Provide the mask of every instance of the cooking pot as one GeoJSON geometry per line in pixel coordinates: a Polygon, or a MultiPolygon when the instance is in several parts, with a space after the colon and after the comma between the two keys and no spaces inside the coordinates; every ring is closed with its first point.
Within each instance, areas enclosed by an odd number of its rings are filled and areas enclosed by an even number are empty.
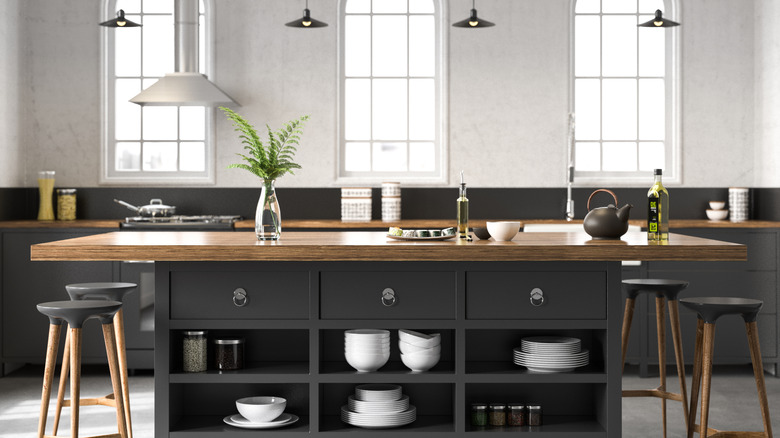
{"type": "Polygon", "coordinates": [[[167,217],[175,214],[175,206],[164,205],[160,199],[151,199],[150,204],[145,206],[137,207],[124,201],[114,199],[114,202],[118,203],[136,212],[143,217],[167,217]]]}

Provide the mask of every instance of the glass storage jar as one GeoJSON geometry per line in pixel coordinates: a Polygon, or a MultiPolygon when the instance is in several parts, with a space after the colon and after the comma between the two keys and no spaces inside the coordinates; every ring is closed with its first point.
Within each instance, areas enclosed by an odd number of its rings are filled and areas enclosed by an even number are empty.
{"type": "Polygon", "coordinates": [[[76,189],[57,189],[57,220],[68,221],[76,219],[76,189]]]}
{"type": "Polygon", "coordinates": [[[471,426],[483,427],[488,425],[488,417],[487,404],[483,403],[472,403],[471,408],[471,426]]]}
{"type": "Polygon", "coordinates": [[[231,337],[227,338],[214,339],[215,348],[214,349],[215,367],[219,370],[236,370],[244,368],[244,348],[245,342],[244,338],[236,337],[231,337]]]}
{"type": "Polygon", "coordinates": [[[528,426],[542,426],[542,405],[534,403],[532,404],[528,404],[527,408],[528,410],[528,426]]]}
{"type": "Polygon", "coordinates": [[[489,411],[488,415],[489,419],[489,426],[506,426],[506,405],[503,403],[491,403],[489,407],[489,411]]]}
{"type": "Polygon", "coordinates": [[[526,426],[526,406],[523,404],[517,403],[513,403],[508,405],[507,416],[507,426],[526,426]]]}
{"type": "Polygon", "coordinates": [[[207,331],[203,330],[190,330],[183,332],[182,354],[183,358],[182,368],[184,372],[202,372],[207,370],[207,331]]]}

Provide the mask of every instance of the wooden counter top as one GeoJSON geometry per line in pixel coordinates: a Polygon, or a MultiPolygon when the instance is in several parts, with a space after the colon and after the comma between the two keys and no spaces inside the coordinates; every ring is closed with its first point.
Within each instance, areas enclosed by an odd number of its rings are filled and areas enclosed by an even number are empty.
{"type": "Polygon", "coordinates": [[[670,235],[670,245],[648,245],[644,232],[627,233],[620,241],[592,240],[585,232],[567,233],[519,233],[511,242],[498,242],[490,240],[460,241],[454,239],[443,241],[401,241],[388,239],[384,232],[285,232],[279,241],[257,241],[253,232],[115,232],[39,244],[31,246],[31,259],[35,261],[108,261],[138,260],[175,261],[556,261],[561,260],[582,261],[659,260],[741,261],[747,259],[747,247],[742,245],[674,234],[670,235]]]}

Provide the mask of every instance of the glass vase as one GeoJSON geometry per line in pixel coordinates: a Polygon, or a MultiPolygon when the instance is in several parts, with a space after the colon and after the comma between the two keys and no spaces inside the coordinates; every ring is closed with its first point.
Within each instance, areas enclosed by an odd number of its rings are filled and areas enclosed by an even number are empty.
{"type": "Polygon", "coordinates": [[[263,181],[262,191],[257,206],[255,221],[255,229],[257,240],[279,240],[281,233],[281,218],[280,209],[274,186],[275,181],[263,181]]]}

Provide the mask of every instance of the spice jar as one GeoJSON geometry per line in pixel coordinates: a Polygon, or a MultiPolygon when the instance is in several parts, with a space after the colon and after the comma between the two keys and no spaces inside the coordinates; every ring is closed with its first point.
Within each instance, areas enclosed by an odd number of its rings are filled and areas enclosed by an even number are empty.
{"type": "Polygon", "coordinates": [[[57,219],[65,221],[74,220],[76,219],[76,189],[57,189],[57,219]]]}
{"type": "Polygon", "coordinates": [[[512,426],[526,426],[526,408],[524,404],[513,403],[508,405],[507,420],[507,425],[512,426]]]}
{"type": "Polygon", "coordinates": [[[488,419],[487,404],[483,403],[472,403],[471,408],[471,426],[483,427],[488,425],[488,419]]]}
{"type": "Polygon", "coordinates": [[[218,370],[236,370],[244,368],[244,346],[245,342],[243,338],[222,338],[214,340],[215,347],[214,349],[215,365],[218,370]]]}
{"type": "Polygon", "coordinates": [[[534,403],[535,404],[528,404],[527,409],[528,407],[528,426],[542,426],[542,406],[534,403]]]}
{"type": "Polygon", "coordinates": [[[489,422],[490,426],[506,426],[506,405],[503,403],[491,403],[489,407],[489,414],[488,412],[489,422]]]}
{"type": "Polygon", "coordinates": [[[184,372],[202,372],[207,370],[207,331],[203,330],[183,331],[183,344],[182,348],[183,356],[183,361],[182,368],[184,372]]]}

